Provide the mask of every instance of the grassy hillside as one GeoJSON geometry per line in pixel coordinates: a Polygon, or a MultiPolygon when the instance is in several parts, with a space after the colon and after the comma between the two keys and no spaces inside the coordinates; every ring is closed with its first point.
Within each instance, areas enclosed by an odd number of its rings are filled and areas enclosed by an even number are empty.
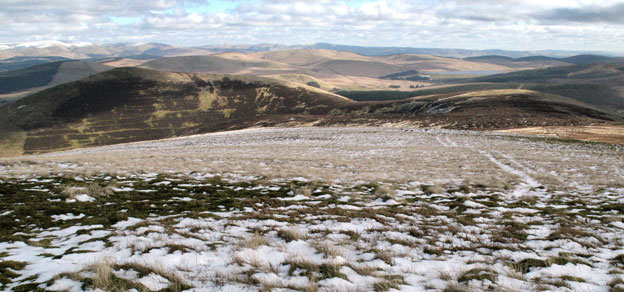
{"type": "Polygon", "coordinates": [[[560,59],[568,63],[580,65],[600,63],[623,63],[624,60],[621,58],[616,58],[604,56],[596,55],[579,55],[560,59]]]}
{"type": "Polygon", "coordinates": [[[5,94],[18,91],[21,91],[33,88],[45,86],[51,82],[58,70],[62,62],[53,62],[53,63],[38,65],[33,67],[7,72],[0,72],[0,94],[5,94]]]}
{"type": "MultiPolygon", "coordinates": [[[[63,84],[34,94],[0,108],[0,155],[15,155],[164,138],[216,131],[249,127],[254,125],[297,124],[316,124],[320,125],[406,122],[424,126],[466,129],[494,129],[546,125],[582,125],[617,120],[615,116],[586,104],[568,98],[531,91],[514,89],[494,90],[511,84],[475,84],[444,88],[428,89],[408,93],[383,92],[385,102],[356,102],[310,87],[294,87],[288,83],[253,77],[164,72],[130,67],[112,69],[82,80],[63,84]],[[395,101],[387,100],[408,97],[421,97],[395,101]]],[[[370,94],[376,99],[361,96],[359,100],[379,100],[379,92],[370,94]]]]}
{"type": "Polygon", "coordinates": [[[266,60],[287,64],[299,66],[304,66],[316,64],[328,61],[329,60],[358,60],[362,61],[369,60],[371,58],[353,53],[328,50],[286,50],[284,51],[273,51],[251,54],[251,56],[266,60]]]}
{"type": "Polygon", "coordinates": [[[624,65],[612,64],[590,64],[588,65],[580,65],[553,67],[543,69],[518,71],[509,73],[486,76],[470,79],[458,81],[459,82],[498,82],[535,83],[551,83],[557,80],[568,80],[571,82],[588,82],[596,81],[592,79],[599,79],[603,80],[624,75],[624,65]]]}
{"type": "Polygon", "coordinates": [[[280,67],[271,62],[259,60],[255,61],[251,60],[240,60],[222,57],[217,55],[210,55],[208,56],[192,56],[172,57],[162,58],[146,62],[141,67],[163,71],[174,72],[178,72],[197,73],[201,72],[220,73],[235,73],[241,70],[249,68],[263,68],[276,69],[280,67]]]}
{"type": "Polygon", "coordinates": [[[250,126],[264,116],[291,114],[326,114],[332,109],[349,101],[333,95],[309,91],[259,79],[239,79],[227,76],[168,73],[136,68],[118,68],[75,82],[64,84],[32,95],[0,108],[0,144],[5,145],[14,153],[27,153],[155,139],[205,132],[250,126]]]}
{"type": "Polygon", "coordinates": [[[482,62],[507,66],[517,68],[537,68],[557,66],[576,65],[585,65],[603,63],[620,64],[624,62],[623,58],[618,58],[596,55],[579,55],[563,58],[557,58],[545,56],[532,56],[516,58],[512,58],[504,56],[494,55],[487,55],[489,56],[468,57],[463,60],[478,62],[482,62]]]}
{"type": "Polygon", "coordinates": [[[537,91],[564,96],[586,103],[607,108],[612,108],[618,110],[624,109],[624,98],[615,90],[609,87],[593,84],[556,84],[554,85],[539,85],[527,86],[530,88],[537,91]]]}
{"type": "Polygon", "coordinates": [[[500,74],[456,81],[461,83],[484,82],[501,84],[505,84],[511,88],[518,87],[531,89],[542,92],[564,96],[580,101],[624,114],[624,97],[618,89],[624,84],[624,65],[618,64],[592,64],[588,65],[578,65],[548,68],[544,69],[520,71],[504,74],[500,74]]]}
{"type": "Polygon", "coordinates": [[[336,93],[356,101],[388,101],[409,99],[409,98],[422,96],[443,94],[456,93],[463,93],[472,91],[476,91],[496,89],[504,89],[515,88],[518,86],[503,84],[468,84],[462,85],[436,88],[415,90],[416,91],[340,91],[336,93]]]}
{"type": "Polygon", "coordinates": [[[586,125],[594,123],[614,122],[621,123],[622,118],[595,107],[569,98],[522,89],[499,89],[430,95],[421,96],[398,101],[372,102],[360,103],[348,106],[351,111],[344,111],[348,114],[358,113],[357,118],[364,116],[381,118],[382,120],[395,118],[396,123],[405,123],[409,121],[413,121],[420,126],[462,129],[502,129],[531,127],[547,125],[553,126],[586,125]]]}
{"type": "Polygon", "coordinates": [[[34,66],[32,67],[6,72],[0,72],[0,94],[6,94],[14,92],[25,91],[37,88],[56,85],[81,79],[106,70],[110,69],[111,67],[96,63],[73,61],[58,61],[34,66]]]}
{"type": "Polygon", "coordinates": [[[48,63],[60,61],[67,61],[71,59],[61,57],[47,56],[40,57],[14,57],[2,60],[0,60],[0,72],[17,70],[48,63]]]}
{"type": "Polygon", "coordinates": [[[331,60],[314,66],[311,70],[317,72],[350,76],[375,77],[384,76],[405,71],[404,67],[386,63],[373,61],[345,60],[331,60]]]}

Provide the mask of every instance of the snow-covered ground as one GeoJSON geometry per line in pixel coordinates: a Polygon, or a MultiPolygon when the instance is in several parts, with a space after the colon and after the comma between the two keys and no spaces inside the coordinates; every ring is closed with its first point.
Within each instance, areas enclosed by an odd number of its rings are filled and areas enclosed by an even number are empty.
{"type": "Polygon", "coordinates": [[[0,291],[30,291],[36,288],[59,291],[125,290],[152,291],[624,291],[624,149],[613,145],[561,142],[517,136],[503,136],[474,132],[369,128],[306,128],[298,129],[257,129],[104,147],[1,160],[0,169],[0,291]]]}

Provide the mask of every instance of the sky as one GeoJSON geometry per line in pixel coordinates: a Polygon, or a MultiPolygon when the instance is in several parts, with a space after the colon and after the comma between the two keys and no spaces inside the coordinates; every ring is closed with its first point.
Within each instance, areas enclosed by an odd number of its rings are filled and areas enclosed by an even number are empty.
{"type": "Polygon", "coordinates": [[[104,44],[127,42],[157,42],[181,46],[196,46],[216,44],[250,44],[269,43],[291,45],[322,42],[338,44],[369,46],[399,46],[441,48],[529,50],[578,50],[624,52],[624,0],[524,0],[327,0],[154,0],[150,1],[128,0],[0,0],[0,43],[11,43],[50,40],[85,42],[104,44]]]}

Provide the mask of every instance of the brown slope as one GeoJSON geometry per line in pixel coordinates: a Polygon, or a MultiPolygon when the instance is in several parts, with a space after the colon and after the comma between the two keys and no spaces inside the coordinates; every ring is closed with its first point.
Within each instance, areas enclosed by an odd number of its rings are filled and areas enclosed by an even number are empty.
{"type": "Polygon", "coordinates": [[[512,68],[504,65],[485,63],[486,62],[475,62],[459,59],[426,55],[404,54],[399,54],[397,55],[393,55],[376,57],[376,60],[379,61],[406,67],[413,70],[424,71],[433,71],[437,72],[452,71],[507,71],[512,70],[512,68]]]}
{"type": "Polygon", "coordinates": [[[485,56],[464,58],[463,60],[468,61],[479,63],[486,63],[498,65],[516,69],[538,69],[550,67],[572,65],[572,63],[568,63],[563,60],[553,58],[545,57],[539,57],[539,56],[523,58],[516,59],[507,57],[493,55],[491,56],[485,56]]]}
{"type": "Polygon", "coordinates": [[[290,125],[304,123],[319,125],[342,124],[396,124],[465,129],[503,129],[542,126],[574,126],[622,122],[615,116],[580,102],[561,97],[525,90],[497,90],[459,94],[435,95],[394,102],[351,102],[332,95],[289,86],[269,80],[248,77],[179,73],[169,73],[133,68],[120,68],[101,73],[86,80],[60,85],[0,108],[0,152],[4,155],[15,155],[164,138],[260,125],[273,125],[285,122],[290,125]]]}
{"type": "Polygon", "coordinates": [[[281,64],[262,60],[233,58],[231,54],[227,54],[224,56],[215,55],[199,56],[186,56],[161,58],[144,63],[140,67],[168,72],[204,73],[231,74],[239,73],[243,70],[253,68],[257,68],[262,70],[279,69],[281,64]]]}
{"type": "Polygon", "coordinates": [[[536,126],[571,126],[601,124],[622,124],[623,119],[615,114],[569,98],[526,90],[490,90],[456,94],[441,94],[414,98],[400,101],[380,102],[364,102],[348,105],[341,109],[340,115],[330,119],[325,123],[353,123],[353,121],[345,120],[345,116],[355,119],[359,119],[366,124],[369,120],[388,121],[399,123],[409,123],[420,126],[478,130],[506,129],[536,126]]]}
{"type": "Polygon", "coordinates": [[[624,85],[624,65],[620,64],[590,64],[586,65],[579,65],[556,67],[552,67],[545,69],[529,70],[462,80],[457,82],[464,82],[468,83],[477,82],[483,82],[503,84],[515,87],[519,86],[542,92],[564,96],[613,111],[619,112],[621,116],[624,112],[624,95],[621,89],[624,85]]]}
{"type": "Polygon", "coordinates": [[[0,145],[3,145],[5,154],[34,153],[57,150],[165,138],[183,135],[250,126],[264,117],[295,114],[324,115],[334,108],[350,102],[343,98],[328,94],[288,86],[282,83],[256,78],[239,78],[231,76],[176,73],[167,73],[135,68],[117,68],[84,80],[65,84],[35,94],[0,108],[0,145]]]}
{"type": "Polygon", "coordinates": [[[275,51],[265,52],[250,54],[249,55],[256,58],[282,63],[299,66],[309,66],[332,60],[343,60],[366,61],[372,61],[373,57],[364,56],[353,53],[318,49],[319,50],[307,49],[297,50],[275,51]]]}
{"type": "Polygon", "coordinates": [[[50,63],[42,64],[22,69],[5,72],[0,72],[0,94],[8,94],[27,91],[37,91],[52,86],[81,79],[110,69],[111,67],[97,63],[74,61],[60,61],[50,63]]]}

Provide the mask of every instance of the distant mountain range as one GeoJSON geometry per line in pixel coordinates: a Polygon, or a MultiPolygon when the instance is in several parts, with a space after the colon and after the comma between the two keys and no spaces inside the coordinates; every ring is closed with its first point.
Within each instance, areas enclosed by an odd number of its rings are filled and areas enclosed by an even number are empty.
{"type": "MultiPolygon", "coordinates": [[[[435,86],[447,83],[455,84],[463,79],[492,74],[575,65],[598,64],[623,64],[624,59],[595,55],[580,55],[563,58],[536,56],[514,58],[497,55],[469,57],[463,59],[419,54],[401,54],[378,56],[367,56],[350,52],[320,49],[265,50],[277,48],[264,45],[246,49],[261,51],[248,53],[228,52],[196,55],[198,50],[186,51],[189,55],[165,57],[145,57],[149,55],[162,55],[181,51],[166,45],[152,44],[136,44],[132,46],[117,45],[111,49],[130,56],[126,57],[110,57],[73,60],[62,57],[13,57],[0,61],[5,68],[25,68],[0,72],[0,105],[7,103],[49,87],[87,77],[117,67],[138,67],[166,72],[200,73],[245,75],[268,78],[305,87],[310,85],[328,92],[386,90],[390,89],[408,91],[418,88],[435,86]]],[[[54,42],[49,46],[37,43],[36,49],[54,48],[60,44],[54,42]]],[[[582,90],[583,94],[594,96],[593,92],[603,92],[599,90],[582,90]]],[[[74,47],[85,49],[91,45],[82,44],[74,47]]],[[[241,46],[227,48],[238,51],[241,46]]],[[[617,91],[620,84],[611,84],[617,91]]],[[[23,48],[29,46],[21,45],[13,48],[23,48]]],[[[604,84],[592,80],[591,84],[604,84]]],[[[575,83],[589,83],[582,80],[575,83]]]]}
{"type": "Polygon", "coordinates": [[[30,42],[7,44],[0,44],[0,60],[18,57],[62,57],[72,59],[85,59],[119,57],[131,57],[137,59],[154,58],[172,56],[203,55],[209,54],[230,52],[249,53],[256,52],[279,51],[297,49],[321,49],[350,52],[367,56],[381,56],[397,54],[424,54],[444,57],[461,58],[497,55],[505,57],[518,58],[537,55],[558,58],[584,54],[611,56],[609,52],[563,51],[550,50],[538,51],[483,50],[399,47],[373,47],[340,45],[324,43],[319,43],[311,45],[298,45],[288,46],[276,44],[230,45],[212,45],[193,47],[181,47],[158,43],[126,43],[102,45],[82,42],[78,43],[55,41],[41,41],[37,42],[30,42]]]}
{"type": "MultiPolygon", "coordinates": [[[[384,56],[365,56],[354,53],[319,49],[294,49],[292,50],[268,51],[248,53],[240,53],[236,52],[154,58],[144,60],[131,57],[115,57],[95,59],[71,60],[60,57],[14,57],[4,60],[5,67],[19,68],[21,64],[28,67],[15,70],[0,72],[0,98],[9,101],[49,86],[80,79],[116,67],[139,67],[169,72],[250,75],[275,79],[298,84],[302,86],[313,84],[326,91],[345,90],[382,90],[390,88],[407,89],[430,85],[428,74],[419,72],[492,72],[496,73],[545,67],[542,61],[534,62],[526,61],[508,66],[494,64],[488,61],[474,61],[425,55],[403,54],[384,56]],[[404,76],[399,79],[392,76],[404,76]]],[[[164,48],[151,46],[150,52],[163,52],[164,48]]],[[[135,54],[141,52],[126,49],[126,53],[135,54]]],[[[572,64],[558,61],[556,65],[570,65],[572,64]]]]}

